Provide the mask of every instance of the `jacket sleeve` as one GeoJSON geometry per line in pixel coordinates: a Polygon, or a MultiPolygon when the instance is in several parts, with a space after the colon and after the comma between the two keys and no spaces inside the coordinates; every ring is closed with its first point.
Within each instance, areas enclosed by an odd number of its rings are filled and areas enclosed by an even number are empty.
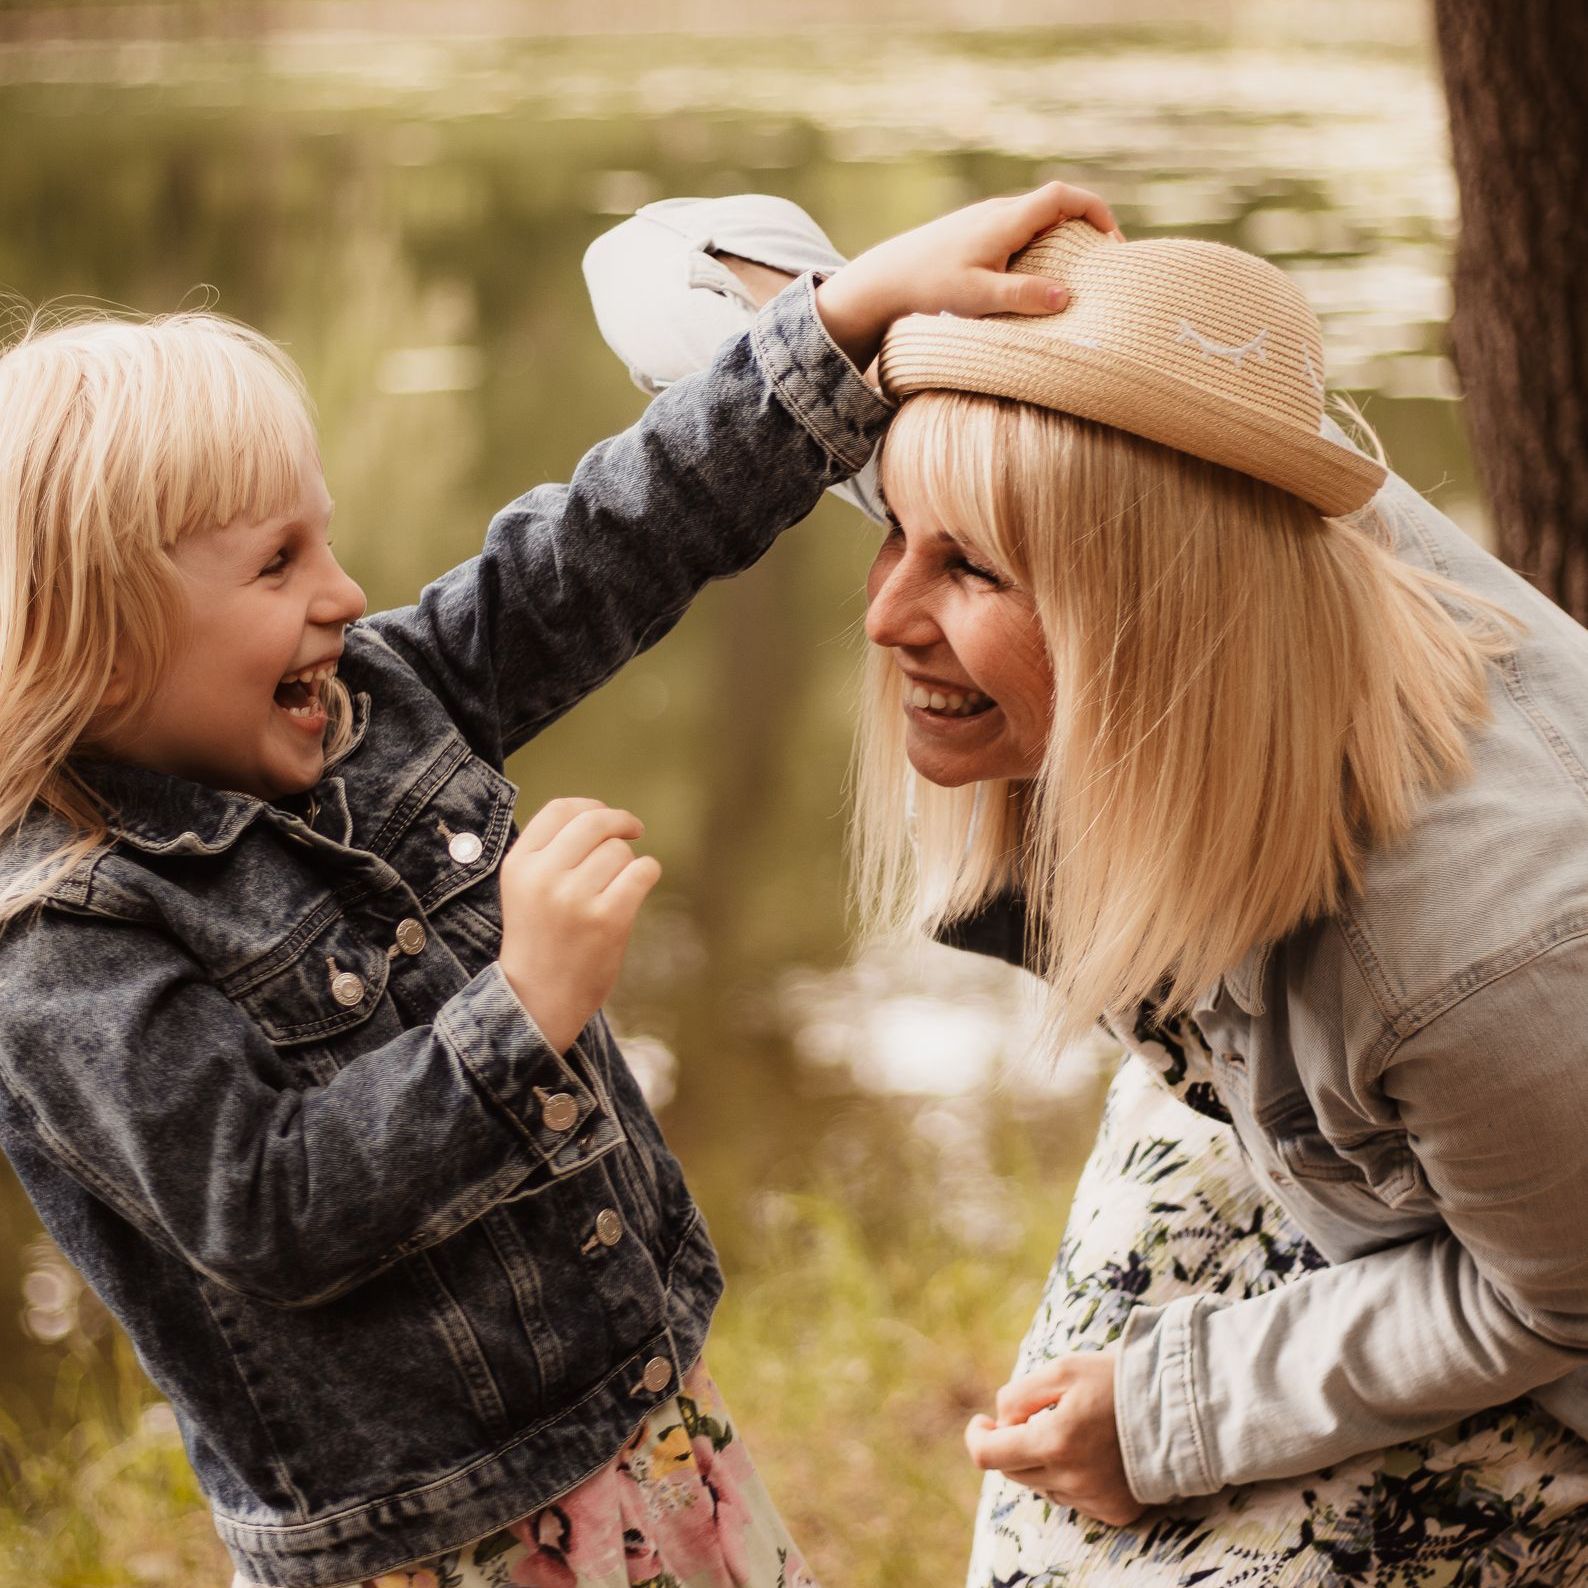
{"type": "Polygon", "coordinates": [[[1226,1485],[1300,1474],[1339,1459],[1419,1436],[1553,1382],[1588,1361],[1588,1164],[1588,1068],[1583,1055],[1584,988],[1588,986],[1588,938],[1561,943],[1476,989],[1403,1042],[1384,1067],[1378,1085],[1396,1107],[1445,1228],[1431,1235],[1318,1271],[1255,1299],[1188,1297],[1132,1314],[1122,1338],[1116,1384],[1116,1415],[1130,1486],[1146,1504],[1212,1492],[1226,1485]]]}
{"type": "Polygon", "coordinates": [[[357,1056],[324,1085],[307,1085],[288,1071],[263,1033],[175,944],[153,929],[44,913],[28,928],[7,934],[0,988],[29,990],[0,1005],[0,1145],[17,1133],[142,1233],[221,1285],[282,1308],[327,1302],[407,1256],[444,1240],[527,1181],[568,1171],[623,1138],[576,1047],[570,1060],[552,1052],[493,963],[445,1003],[435,1018],[357,1056]],[[557,1132],[542,1119],[542,1103],[559,1092],[575,1100],[577,1119],[557,1132]]]}
{"type": "Polygon", "coordinates": [[[477,752],[498,763],[668,631],[705,583],[751,566],[782,530],[807,515],[827,487],[865,465],[892,411],[829,339],[815,308],[813,278],[806,275],[786,288],[740,337],[724,345],[708,369],[679,381],[655,399],[634,427],[590,450],[567,485],[541,485],[502,510],[491,523],[482,552],[426,587],[416,605],[377,615],[367,621],[425,677],[477,752]]]}

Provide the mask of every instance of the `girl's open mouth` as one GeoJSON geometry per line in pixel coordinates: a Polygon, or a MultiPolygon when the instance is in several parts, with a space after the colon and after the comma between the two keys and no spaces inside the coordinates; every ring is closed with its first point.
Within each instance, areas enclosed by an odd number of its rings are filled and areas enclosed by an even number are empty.
{"type": "Polygon", "coordinates": [[[319,664],[284,677],[274,691],[274,704],[287,715],[306,727],[322,726],[327,715],[321,694],[326,684],[336,671],[335,662],[319,664]]]}

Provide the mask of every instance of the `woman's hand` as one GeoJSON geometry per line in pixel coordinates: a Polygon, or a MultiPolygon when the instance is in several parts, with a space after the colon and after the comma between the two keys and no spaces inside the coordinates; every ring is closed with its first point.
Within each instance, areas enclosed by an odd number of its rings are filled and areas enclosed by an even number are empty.
{"type": "Polygon", "coordinates": [[[643,826],[635,816],[592,799],[565,798],[551,801],[532,818],[500,866],[503,927],[499,962],[511,988],[555,1052],[564,1053],[611,992],[619,972],[638,910],[660,876],[660,865],[653,857],[634,855],[629,843],[643,835],[643,826]]]}
{"type": "Polygon", "coordinates": [[[1055,313],[1067,303],[1067,292],[1042,277],[1007,273],[1008,260],[1036,236],[1067,219],[1083,217],[1104,232],[1118,231],[1110,209],[1097,194],[1058,181],[1023,195],[984,200],[881,243],[856,258],[817,288],[816,305],[833,340],[860,369],[866,367],[877,353],[888,325],[905,314],[948,312],[967,318],[1003,311],[1037,316],[1055,313]]]}
{"type": "Polygon", "coordinates": [[[1135,1521],[1146,1509],[1129,1490],[1115,1424],[1114,1352],[1070,1353],[1003,1387],[997,1394],[997,1421],[982,1414],[971,1419],[964,1437],[974,1465],[984,1470],[998,1470],[1016,1482],[1039,1491],[1057,1503],[1111,1525],[1122,1526],[1135,1521]]]}

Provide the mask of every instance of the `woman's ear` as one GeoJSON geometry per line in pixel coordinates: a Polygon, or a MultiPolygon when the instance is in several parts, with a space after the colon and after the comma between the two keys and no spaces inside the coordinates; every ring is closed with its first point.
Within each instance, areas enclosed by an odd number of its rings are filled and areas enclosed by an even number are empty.
{"type": "Polygon", "coordinates": [[[112,710],[124,704],[130,695],[131,687],[127,671],[121,659],[113,660],[110,679],[103,692],[99,704],[99,711],[112,710]]]}

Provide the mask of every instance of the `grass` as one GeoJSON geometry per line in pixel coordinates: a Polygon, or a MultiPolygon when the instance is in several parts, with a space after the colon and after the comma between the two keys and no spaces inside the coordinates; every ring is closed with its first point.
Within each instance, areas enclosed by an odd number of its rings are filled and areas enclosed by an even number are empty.
{"type": "Polygon", "coordinates": [[[116,1332],[96,1361],[81,1350],[68,1356],[60,1371],[48,1426],[25,1430],[0,1413],[0,1581],[22,1588],[136,1588],[143,1584],[174,1588],[224,1588],[231,1570],[179,1441],[171,1415],[145,1379],[125,1338],[116,1332]]]}
{"type": "Polygon", "coordinates": [[[963,1578],[980,1479],[965,1457],[961,1431],[972,1412],[988,1409],[1033,1310],[1059,1228],[1050,1189],[1025,1187],[1040,1216],[1024,1221],[1012,1246],[921,1227],[905,1240],[878,1241],[845,1204],[816,1194],[790,1200],[782,1231],[766,1244],[764,1260],[734,1279],[710,1347],[710,1363],[773,1496],[819,1582],[864,1583],[882,1588],[955,1583],[963,1578]]]}
{"type": "MultiPolygon", "coordinates": [[[[978,1486],[960,1443],[962,1426],[1002,1382],[1038,1294],[1070,1191],[1069,1171],[1036,1162],[1027,1146],[1005,1143],[996,1169],[957,1175],[933,1152],[859,1154],[842,1170],[828,1153],[803,1189],[763,1191],[746,1200],[724,1243],[730,1285],[709,1346],[708,1361],[770,1491],[819,1580],[828,1584],[954,1584],[964,1571],[978,1486]]],[[[65,1355],[49,1427],[26,1429],[0,1421],[0,1582],[41,1588],[224,1588],[231,1568],[215,1536],[170,1418],[118,1334],[96,1351],[65,1355]]]]}

